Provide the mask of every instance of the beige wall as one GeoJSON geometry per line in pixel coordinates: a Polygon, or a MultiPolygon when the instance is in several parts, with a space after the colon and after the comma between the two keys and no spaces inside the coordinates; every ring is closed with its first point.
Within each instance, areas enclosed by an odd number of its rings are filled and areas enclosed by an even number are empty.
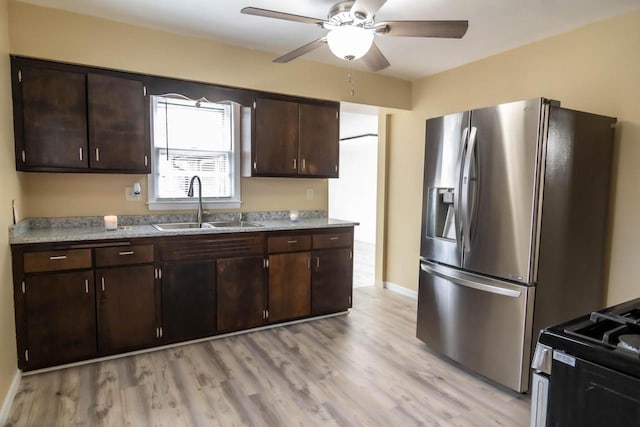
{"type": "Polygon", "coordinates": [[[4,400],[8,389],[17,369],[13,301],[13,285],[10,250],[8,243],[8,229],[12,222],[12,213],[11,204],[12,200],[16,200],[18,207],[21,208],[21,189],[18,175],[15,171],[11,98],[9,56],[8,13],[6,0],[0,0],[0,184],[2,188],[0,192],[0,231],[4,237],[5,244],[0,245],[0,405],[4,400]]]}
{"type": "MultiPolygon", "coordinates": [[[[356,95],[351,97],[346,78],[348,69],[299,60],[284,65],[272,63],[273,54],[235,47],[199,38],[189,37],[11,1],[9,5],[10,21],[11,53],[42,58],[215,83],[233,86],[304,96],[397,108],[411,108],[411,83],[370,73],[354,72],[356,95]]],[[[141,183],[146,195],[146,177],[142,175],[93,175],[37,174],[25,174],[25,186],[26,216],[102,215],[110,212],[120,214],[147,213],[146,204],[139,202],[125,202],[124,189],[137,181],[141,183]]],[[[279,179],[250,178],[242,180],[243,211],[293,209],[327,209],[327,181],[320,179],[279,179]],[[314,189],[314,200],[306,201],[306,188],[314,189]]]]}
{"type": "Polygon", "coordinates": [[[640,276],[640,225],[638,221],[640,215],[640,105],[640,12],[628,14],[498,55],[449,71],[413,82],[413,111],[393,115],[391,123],[391,140],[389,158],[388,221],[387,239],[386,280],[413,290],[417,290],[419,242],[421,211],[421,187],[423,167],[425,119],[447,113],[514,100],[543,96],[560,100],[565,107],[618,117],[619,122],[616,131],[616,151],[614,163],[614,192],[611,205],[611,244],[607,302],[614,303],[640,296],[640,286],[636,278],[640,276]]]}

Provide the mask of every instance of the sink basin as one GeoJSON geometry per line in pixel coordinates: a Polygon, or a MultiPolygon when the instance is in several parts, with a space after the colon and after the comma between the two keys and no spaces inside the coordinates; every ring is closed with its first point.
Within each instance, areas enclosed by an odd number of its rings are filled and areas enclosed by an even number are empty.
{"type": "Polygon", "coordinates": [[[210,229],[214,227],[208,223],[204,223],[200,224],[196,222],[189,222],[187,223],[174,223],[152,224],[153,227],[160,231],[167,231],[189,229],[210,229]]]}
{"type": "Polygon", "coordinates": [[[209,223],[212,227],[217,228],[240,228],[257,227],[261,227],[261,225],[247,221],[230,221],[226,222],[213,222],[209,223]]]}

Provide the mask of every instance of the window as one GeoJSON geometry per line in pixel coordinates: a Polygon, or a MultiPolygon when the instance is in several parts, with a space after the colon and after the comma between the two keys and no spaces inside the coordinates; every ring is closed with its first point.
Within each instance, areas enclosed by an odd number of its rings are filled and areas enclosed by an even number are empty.
{"type": "Polygon", "coordinates": [[[170,209],[180,209],[194,207],[197,200],[187,196],[189,183],[194,174],[201,178],[203,203],[208,208],[240,208],[240,189],[239,110],[235,105],[227,103],[214,103],[203,100],[196,101],[182,98],[165,96],[153,96],[152,101],[153,135],[152,140],[153,166],[149,181],[149,208],[153,210],[170,209]]]}

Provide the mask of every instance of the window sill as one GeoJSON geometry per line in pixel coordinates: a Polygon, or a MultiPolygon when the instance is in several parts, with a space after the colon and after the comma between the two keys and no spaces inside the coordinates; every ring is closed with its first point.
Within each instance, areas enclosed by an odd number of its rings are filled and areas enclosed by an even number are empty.
{"type": "MultiPolygon", "coordinates": [[[[187,201],[149,201],[147,204],[149,210],[195,210],[198,206],[197,202],[187,201]]],[[[224,201],[203,201],[203,209],[215,210],[216,209],[237,209],[241,207],[243,201],[235,200],[226,200],[224,201]]]]}

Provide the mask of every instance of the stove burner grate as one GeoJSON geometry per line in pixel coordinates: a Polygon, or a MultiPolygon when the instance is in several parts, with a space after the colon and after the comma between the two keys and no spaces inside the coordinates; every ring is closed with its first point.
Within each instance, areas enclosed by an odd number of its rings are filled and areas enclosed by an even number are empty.
{"type": "Polygon", "coordinates": [[[618,346],[624,349],[632,351],[636,353],[640,353],[640,335],[636,334],[623,334],[618,337],[619,341],[618,346]]]}

